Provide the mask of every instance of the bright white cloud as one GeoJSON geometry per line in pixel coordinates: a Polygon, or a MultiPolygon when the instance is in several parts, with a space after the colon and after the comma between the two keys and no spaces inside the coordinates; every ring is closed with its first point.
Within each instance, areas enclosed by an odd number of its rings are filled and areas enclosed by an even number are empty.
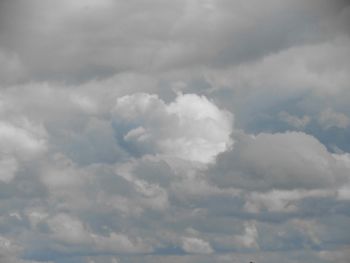
{"type": "Polygon", "coordinates": [[[199,96],[192,94],[179,94],[174,102],[167,104],[155,95],[139,93],[118,98],[116,105],[113,111],[114,117],[118,121],[123,120],[126,126],[135,127],[127,130],[123,140],[144,148],[145,153],[152,153],[166,156],[175,157],[186,160],[207,163],[212,162],[218,154],[227,150],[232,144],[231,136],[232,128],[232,115],[229,113],[216,107],[213,103],[203,96],[199,96]]]}

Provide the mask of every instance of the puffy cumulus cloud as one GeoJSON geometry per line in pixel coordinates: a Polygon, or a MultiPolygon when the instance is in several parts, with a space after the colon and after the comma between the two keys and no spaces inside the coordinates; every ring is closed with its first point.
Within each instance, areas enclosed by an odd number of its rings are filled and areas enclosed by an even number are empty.
{"type": "Polygon", "coordinates": [[[46,149],[45,141],[45,131],[40,128],[41,127],[36,127],[27,122],[23,122],[23,127],[11,124],[3,121],[0,125],[0,142],[3,153],[13,153],[19,156],[27,157],[33,154],[39,153],[46,149]]]}
{"type": "MultiPolygon", "coordinates": [[[[350,168],[350,157],[349,153],[344,153],[342,154],[335,154],[333,155],[338,161],[341,164],[343,172],[347,173],[347,172],[350,168]]],[[[341,186],[338,190],[338,198],[342,200],[350,200],[350,183],[348,178],[348,181],[341,186]]]]}
{"type": "Polygon", "coordinates": [[[122,234],[111,232],[109,236],[105,236],[97,235],[92,233],[77,219],[65,214],[59,214],[47,220],[48,227],[52,232],[52,236],[55,241],[62,242],[71,246],[84,246],[89,245],[89,247],[95,251],[101,251],[107,253],[114,253],[118,252],[125,253],[133,253],[150,252],[151,248],[142,243],[142,239],[137,239],[134,244],[127,236],[122,234]]]}
{"type": "Polygon", "coordinates": [[[232,115],[228,112],[220,109],[205,97],[192,94],[179,94],[174,102],[167,104],[156,95],[152,95],[141,93],[118,98],[113,113],[116,122],[125,122],[120,126],[126,126],[126,131],[122,134],[124,143],[130,144],[130,148],[141,154],[157,154],[192,161],[204,163],[212,162],[218,154],[225,151],[231,146],[232,142],[230,137],[232,130],[232,115]]]}
{"type": "MultiPolygon", "coordinates": [[[[343,167],[344,165],[337,156],[330,153],[325,146],[312,136],[301,132],[272,133],[263,133],[256,135],[243,135],[237,142],[234,150],[219,157],[217,166],[219,169],[220,174],[212,177],[214,181],[220,182],[223,185],[232,185],[262,190],[282,189],[286,190],[299,189],[325,189],[334,187],[338,187],[345,181],[347,176],[343,167]]],[[[213,174],[218,174],[214,170],[213,174]]]]}
{"type": "MultiPolygon", "coordinates": [[[[270,222],[288,220],[292,218],[302,218],[307,215],[313,216],[332,211],[339,201],[343,202],[340,210],[335,213],[343,214],[348,208],[349,162],[347,153],[331,153],[317,140],[312,136],[299,132],[288,132],[271,134],[264,133],[256,135],[237,134],[235,141],[235,148],[231,151],[223,153],[219,156],[216,163],[206,173],[209,177],[210,183],[226,189],[235,188],[240,190],[230,197],[243,205],[232,208],[225,207],[232,213],[236,213],[234,209],[241,209],[251,217],[270,222]],[[320,205],[316,209],[316,203],[320,205]]],[[[218,238],[218,244],[226,243],[235,246],[237,239],[234,234],[223,238],[224,242],[218,238]]],[[[324,236],[311,244],[313,246],[321,246],[324,236]]],[[[257,246],[266,245],[264,239],[258,238],[257,246]]],[[[329,227],[328,223],[323,229],[327,232],[329,227]]],[[[287,231],[288,235],[292,233],[287,231]]]]}
{"type": "Polygon", "coordinates": [[[52,232],[55,240],[56,239],[59,241],[73,245],[76,244],[84,244],[85,242],[89,242],[89,235],[80,221],[63,214],[60,214],[53,218],[48,220],[48,226],[52,232]]]}
{"type": "MultiPolygon", "coordinates": [[[[112,106],[115,102],[115,98],[119,92],[112,89],[107,80],[104,95],[98,95],[98,89],[102,83],[97,84],[93,82],[76,88],[55,83],[35,83],[15,86],[10,89],[3,90],[0,100],[0,110],[2,134],[4,138],[3,147],[12,147],[10,143],[23,144],[16,151],[23,147],[21,156],[24,156],[24,148],[40,151],[46,147],[52,150],[66,153],[71,158],[79,163],[105,162],[110,163],[126,155],[116,141],[113,129],[110,123],[109,113],[112,106]],[[8,137],[20,136],[18,139],[8,137]]],[[[128,80],[119,80],[125,77],[121,77],[116,83],[120,81],[127,85],[128,80]]]]}
{"type": "MultiPolygon", "coordinates": [[[[29,121],[25,118],[20,118],[11,121],[0,118],[0,173],[0,182],[5,185],[9,186],[14,181],[16,177],[23,177],[23,169],[27,170],[30,175],[31,168],[29,168],[31,162],[35,162],[40,159],[47,150],[47,134],[45,128],[41,125],[35,124],[29,121]]],[[[3,112],[0,113],[2,116],[3,112]]],[[[10,193],[11,196],[13,193],[10,193]]]]}
{"type": "Polygon", "coordinates": [[[344,1],[312,0],[258,1],[230,0],[126,1],[98,0],[74,1],[1,0],[0,8],[0,261],[15,263],[35,262],[66,263],[114,263],[163,262],[167,263],[258,262],[314,263],[347,262],[350,241],[349,230],[350,190],[349,133],[349,4],[344,1]]]}
{"type": "Polygon", "coordinates": [[[189,253],[200,254],[209,254],[213,252],[213,250],[208,242],[205,241],[198,238],[186,237],[183,239],[182,249],[183,248],[185,252],[189,253]]]}
{"type": "MultiPolygon", "coordinates": [[[[147,214],[156,214],[166,210],[168,205],[167,194],[161,187],[138,180],[126,179],[125,173],[121,176],[113,172],[113,167],[100,167],[80,168],[61,157],[56,157],[55,164],[50,164],[51,168],[45,167],[42,172],[41,177],[42,182],[47,188],[47,197],[32,205],[28,204],[23,208],[16,208],[20,210],[15,224],[21,225],[25,222],[29,223],[20,236],[15,239],[24,245],[24,254],[25,258],[37,260],[52,260],[59,262],[72,255],[88,255],[92,253],[98,255],[151,253],[156,242],[152,238],[142,233],[142,227],[134,226],[132,222],[147,214]]],[[[142,219],[145,223],[149,224],[148,219],[142,219]]]]}
{"type": "Polygon", "coordinates": [[[254,250],[259,249],[258,239],[259,235],[258,231],[254,222],[244,222],[243,225],[242,230],[243,228],[242,234],[220,235],[222,236],[215,237],[213,238],[216,246],[220,247],[221,249],[225,249],[232,250],[233,248],[240,249],[247,249],[254,250]]]}
{"type": "Polygon", "coordinates": [[[256,247],[258,246],[257,241],[258,236],[258,232],[254,223],[245,223],[244,233],[243,235],[239,235],[235,237],[236,242],[240,245],[244,247],[256,247]]]}

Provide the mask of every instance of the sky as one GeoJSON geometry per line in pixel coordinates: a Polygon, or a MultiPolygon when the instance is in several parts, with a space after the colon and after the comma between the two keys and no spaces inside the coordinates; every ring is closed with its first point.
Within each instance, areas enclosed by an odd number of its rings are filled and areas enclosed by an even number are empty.
{"type": "Polygon", "coordinates": [[[350,250],[350,2],[343,0],[128,0],[0,0],[0,261],[8,263],[233,263],[253,262],[258,263],[348,263],[350,250]]]}

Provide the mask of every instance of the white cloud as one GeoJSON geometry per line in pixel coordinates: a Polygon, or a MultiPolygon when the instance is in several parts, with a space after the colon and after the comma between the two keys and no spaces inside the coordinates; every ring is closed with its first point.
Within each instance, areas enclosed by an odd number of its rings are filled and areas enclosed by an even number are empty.
{"type": "Polygon", "coordinates": [[[93,236],[94,238],[95,245],[97,249],[98,250],[113,253],[149,253],[153,251],[152,247],[144,243],[140,238],[136,238],[136,239],[132,241],[131,239],[122,234],[112,233],[107,237],[99,237],[93,236]]]}
{"type": "Polygon", "coordinates": [[[235,251],[241,249],[259,250],[259,233],[256,224],[256,222],[252,221],[243,221],[240,225],[239,232],[242,234],[236,233],[232,233],[232,229],[234,229],[234,226],[228,227],[227,231],[223,234],[219,236],[215,236],[213,239],[215,240],[215,244],[227,250],[231,250],[235,251]]]}
{"type": "Polygon", "coordinates": [[[54,262],[134,263],[139,262],[221,263],[250,261],[259,262],[319,262],[346,262],[349,237],[348,203],[350,196],[348,129],[349,125],[349,34],[347,30],[349,7],[344,1],[312,0],[260,1],[231,0],[125,1],[115,0],[39,1],[12,0],[0,2],[0,258],[5,263],[54,262]],[[285,128],[309,132],[286,132],[285,128]],[[334,145],[334,155],[325,147],[334,145]]]}
{"type": "Polygon", "coordinates": [[[248,248],[252,247],[254,248],[258,248],[259,246],[257,242],[258,234],[257,228],[253,222],[246,222],[244,225],[244,232],[242,235],[238,235],[234,237],[235,240],[239,246],[247,247],[248,248]]]}
{"type": "Polygon", "coordinates": [[[43,130],[39,127],[34,126],[27,122],[21,123],[21,126],[13,125],[9,123],[5,122],[0,122],[0,145],[2,153],[8,153],[15,154],[22,157],[30,157],[30,155],[36,154],[42,152],[46,149],[46,135],[43,130]]]}
{"type": "Polygon", "coordinates": [[[202,254],[209,254],[213,253],[213,249],[211,247],[209,243],[201,239],[192,237],[184,237],[182,241],[182,247],[187,253],[202,254]]]}
{"type": "Polygon", "coordinates": [[[130,183],[135,190],[140,196],[138,200],[141,204],[141,205],[145,207],[150,208],[157,210],[163,210],[169,207],[168,196],[167,191],[158,185],[156,184],[151,184],[146,181],[135,178],[129,171],[125,171],[117,170],[117,171],[124,179],[130,183]]]}
{"type": "Polygon", "coordinates": [[[128,236],[120,233],[111,233],[107,236],[98,235],[92,232],[78,219],[65,214],[59,214],[47,220],[48,225],[51,231],[54,240],[65,243],[67,245],[78,246],[86,246],[93,251],[107,253],[134,253],[151,252],[152,248],[146,244],[139,238],[135,238],[135,240],[131,240],[128,236]]]}
{"type": "Polygon", "coordinates": [[[142,147],[146,154],[151,153],[204,163],[212,162],[218,154],[225,151],[232,145],[232,141],[230,137],[232,130],[232,116],[228,111],[221,110],[205,97],[192,94],[179,94],[174,102],[167,104],[155,95],[140,93],[119,98],[113,111],[114,117],[117,121],[123,120],[126,126],[135,127],[127,130],[124,139],[128,142],[135,144],[136,147],[142,147]]]}
{"type": "MultiPolygon", "coordinates": [[[[233,66],[222,70],[208,70],[206,76],[207,80],[216,88],[228,87],[234,90],[240,91],[243,98],[248,94],[258,93],[262,100],[264,93],[273,94],[277,98],[292,97],[307,92],[311,92],[325,97],[329,96],[336,97],[342,92],[346,91],[349,80],[349,62],[346,58],[350,51],[349,45],[350,39],[348,36],[343,36],[331,40],[327,42],[305,44],[300,46],[294,46],[283,50],[279,52],[274,52],[256,61],[233,66]]],[[[269,103],[267,96],[265,103],[269,103]]]]}
{"type": "Polygon", "coordinates": [[[75,245],[79,244],[80,245],[88,244],[91,240],[91,236],[80,221],[66,214],[60,214],[48,220],[48,225],[50,229],[53,233],[53,238],[60,241],[70,244],[75,245]]]}

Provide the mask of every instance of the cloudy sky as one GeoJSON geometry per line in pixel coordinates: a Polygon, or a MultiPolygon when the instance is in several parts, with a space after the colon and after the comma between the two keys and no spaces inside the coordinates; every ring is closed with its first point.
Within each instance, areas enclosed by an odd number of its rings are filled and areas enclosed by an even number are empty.
{"type": "Polygon", "coordinates": [[[242,263],[252,261],[259,263],[347,263],[350,255],[350,2],[343,0],[117,0],[0,0],[0,262],[12,263],[242,263]]]}

